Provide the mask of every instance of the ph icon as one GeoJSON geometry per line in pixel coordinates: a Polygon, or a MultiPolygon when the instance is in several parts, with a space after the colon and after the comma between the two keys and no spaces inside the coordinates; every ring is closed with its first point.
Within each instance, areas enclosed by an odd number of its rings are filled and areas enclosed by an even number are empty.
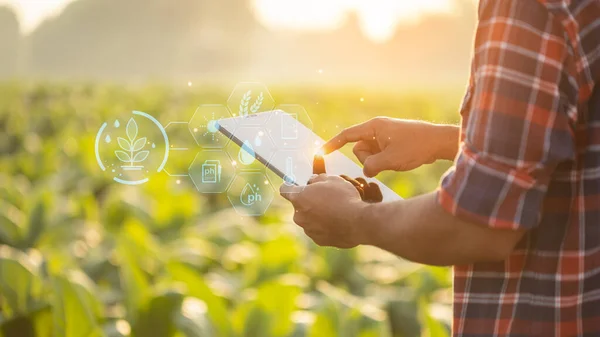
{"type": "Polygon", "coordinates": [[[222,169],[221,162],[218,160],[206,160],[202,166],[202,183],[215,184],[221,182],[221,177],[222,169]]]}
{"type": "Polygon", "coordinates": [[[251,185],[248,182],[243,189],[240,198],[241,203],[246,206],[251,206],[258,202],[262,202],[262,196],[260,192],[260,188],[255,184],[251,185]]]}

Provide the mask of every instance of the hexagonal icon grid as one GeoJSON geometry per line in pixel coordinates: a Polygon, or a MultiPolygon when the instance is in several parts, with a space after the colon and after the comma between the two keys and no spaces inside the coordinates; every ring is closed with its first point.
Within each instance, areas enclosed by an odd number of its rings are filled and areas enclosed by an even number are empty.
{"type": "Polygon", "coordinates": [[[204,148],[224,148],[230,140],[229,138],[218,130],[219,127],[218,122],[223,119],[232,117],[231,113],[225,105],[211,104],[202,105],[197,108],[189,123],[189,131],[192,135],[198,145],[204,148]]]}
{"type": "Polygon", "coordinates": [[[232,159],[224,150],[201,150],[196,156],[189,168],[189,175],[197,190],[202,193],[222,193],[226,192],[234,178],[235,174],[235,170],[232,159]]]}
{"type": "MultiPolygon", "coordinates": [[[[247,116],[262,112],[273,110],[275,102],[268,89],[264,84],[257,82],[243,82],[236,85],[227,101],[227,106],[234,116],[247,116]]],[[[253,120],[249,119],[246,125],[252,125],[253,120]]]]}
{"type": "Polygon", "coordinates": [[[278,148],[287,149],[299,149],[309,147],[309,143],[312,138],[313,123],[305,108],[298,105],[279,105],[268,122],[266,128],[269,135],[278,148]]]}
{"type": "Polygon", "coordinates": [[[243,216],[259,216],[265,213],[273,200],[275,195],[275,190],[266,176],[260,172],[242,172],[237,175],[227,191],[227,197],[237,213],[243,216]]]}
{"type": "Polygon", "coordinates": [[[226,148],[227,152],[234,161],[236,170],[237,172],[252,171],[256,171],[265,172],[265,165],[257,158],[259,156],[268,161],[276,149],[275,145],[262,127],[255,126],[255,127],[242,126],[238,128],[238,135],[245,135],[246,139],[239,139],[242,143],[241,145],[231,141],[226,148]]]}
{"type": "Polygon", "coordinates": [[[197,145],[195,141],[188,131],[188,122],[170,122],[165,127],[165,131],[168,137],[170,144],[170,155],[164,169],[169,176],[187,176],[189,167],[192,162],[194,154],[197,150],[197,145]]]}
{"type": "Polygon", "coordinates": [[[267,176],[274,187],[278,187],[284,184],[290,186],[296,185],[301,187],[300,189],[296,189],[297,192],[301,192],[312,175],[312,164],[305,155],[303,151],[293,150],[277,150],[269,161],[267,173],[267,176]]]}

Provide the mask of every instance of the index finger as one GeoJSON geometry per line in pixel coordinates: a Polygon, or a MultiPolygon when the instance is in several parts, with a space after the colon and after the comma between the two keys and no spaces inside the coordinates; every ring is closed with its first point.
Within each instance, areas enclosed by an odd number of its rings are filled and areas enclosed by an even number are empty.
{"type": "Polygon", "coordinates": [[[373,140],[375,136],[375,131],[372,126],[372,121],[368,121],[361,124],[358,124],[345,129],[327,142],[324,144],[323,149],[325,154],[328,154],[332,152],[341,148],[348,143],[353,142],[364,140],[373,140]]]}
{"type": "Polygon", "coordinates": [[[294,203],[295,200],[298,193],[302,191],[302,187],[298,186],[291,186],[284,184],[280,186],[280,195],[284,198],[293,203],[294,203]]]}

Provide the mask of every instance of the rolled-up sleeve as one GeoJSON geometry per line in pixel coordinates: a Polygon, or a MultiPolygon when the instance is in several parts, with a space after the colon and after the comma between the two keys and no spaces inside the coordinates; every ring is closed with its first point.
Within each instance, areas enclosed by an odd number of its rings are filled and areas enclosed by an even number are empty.
{"type": "Polygon", "coordinates": [[[461,111],[463,119],[459,154],[454,165],[443,178],[438,195],[439,204],[448,212],[462,219],[494,228],[511,229],[530,229],[538,226],[548,185],[557,166],[575,158],[574,124],[576,120],[577,88],[567,37],[561,23],[536,1],[502,0],[503,1],[481,1],[469,90],[461,111]]]}

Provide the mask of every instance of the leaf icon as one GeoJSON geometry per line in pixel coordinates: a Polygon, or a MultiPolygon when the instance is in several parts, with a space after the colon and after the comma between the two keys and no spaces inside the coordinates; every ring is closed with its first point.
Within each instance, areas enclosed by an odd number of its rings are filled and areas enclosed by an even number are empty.
{"type": "Polygon", "coordinates": [[[115,151],[115,154],[120,161],[125,162],[130,162],[131,160],[131,158],[128,153],[127,153],[123,151],[115,151]]]}
{"type": "Polygon", "coordinates": [[[121,137],[118,137],[118,143],[121,148],[126,151],[131,151],[131,143],[127,140],[121,137]]]}
{"type": "Polygon", "coordinates": [[[131,118],[128,122],[126,128],[126,132],[128,137],[131,142],[133,142],[137,136],[138,132],[138,128],[137,124],[133,118],[131,118]]]}
{"type": "Polygon", "coordinates": [[[149,155],[149,151],[142,151],[138,153],[137,153],[134,157],[132,161],[138,163],[136,162],[141,162],[145,160],[148,156],[149,155]]]}
{"type": "Polygon", "coordinates": [[[134,143],[132,151],[136,152],[141,150],[143,149],[145,145],[147,140],[146,137],[142,137],[144,138],[141,138],[134,143]]]}

